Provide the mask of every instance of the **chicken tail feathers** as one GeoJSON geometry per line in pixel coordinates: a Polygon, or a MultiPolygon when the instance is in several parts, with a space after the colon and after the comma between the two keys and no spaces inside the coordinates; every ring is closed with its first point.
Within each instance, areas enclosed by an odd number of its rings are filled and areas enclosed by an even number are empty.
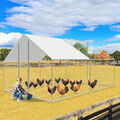
{"type": "Polygon", "coordinates": [[[46,80],[47,85],[49,85],[51,81],[51,79],[49,79],[49,81],[46,80]]]}
{"type": "Polygon", "coordinates": [[[75,82],[70,81],[71,86],[72,86],[76,83],[75,82]]]}
{"type": "Polygon", "coordinates": [[[60,82],[61,78],[57,79],[55,79],[56,83],[58,84],[60,82]]]}
{"type": "Polygon", "coordinates": [[[54,94],[56,90],[56,86],[55,86],[51,89],[48,85],[48,91],[50,94],[54,94]]]}
{"type": "Polygon", "coordinates": [[[70,90],[69,89],[66,85],[65,89],[65,93],[66,93],[70,90]]]}
{"type": "MultiPolygon", "coordinates": [[[[28,83],[29,82],[25,81],[25,85],[28,87],[28,83]]],[[[29,89],[33,84],[32,81],[29,85],[29,89]]]]}
{"type": "Polygon", "coordinates": [[[44,82],[44,80],[40,81],[41,80],[37,79],[37,83],[41,86],[44,82]]]}

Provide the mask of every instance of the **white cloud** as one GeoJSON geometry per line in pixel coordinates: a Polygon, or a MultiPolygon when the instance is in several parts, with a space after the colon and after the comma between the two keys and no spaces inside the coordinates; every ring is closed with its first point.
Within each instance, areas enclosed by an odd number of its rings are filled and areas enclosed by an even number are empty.
{"type": "Polygon", "coordinates": [[[45,35],[53,36],[55,35],[64,34],[66,30],[68,30],[75,26],[81,25],[82,24],[86,26],[90,30],[94,30],[93,26],[114,24],[120,22],[120,0],[11,0],[12,2],[16,2],[20,4],[20,6],[13,7],[12,9],[8,10],[9,15],[6,19],[6,21],[4,24],[13,26],[23,28],[30,32],[34,34],[45,35]]]}
{"type": "Polygon", "coordinates": [[[110,28],[115,31],[120,31],[120,25],[114,25],[110,28]]]}
{"type": "Polygon", "coordinates": [[[93,30],[97,27],[92,27],[94,26],[90,27],[87,27],[79,30],[86,31],[95,31],[93,30]]]}
{"type": "Polygon", "coordinates": [[[120,43],[116,43],[114,44],[110,44],[98,47],[93,47],[88,49],[92,49],[92,53],[97,54],[101,52],[103,50],[105,50],[109,53],[113,53],[113,52],[118,50],[119,52],[120,50],[120,43]]]}
{"type": "Polygon", "coordinates": [[[120,39],[120,34],[119,34],[117,35],[116,35],[113,37],[106,40],[104,40],[109,42],[112,41],[119,41],[120,39]]]}
{"type": "Polygon", "coordinates": [[[21,34],[19,33],[8,33],[8,34],[1,32],[0,35],[0,46],[9,45],[14,45],[16,41],[20,38],[21,34]]]}

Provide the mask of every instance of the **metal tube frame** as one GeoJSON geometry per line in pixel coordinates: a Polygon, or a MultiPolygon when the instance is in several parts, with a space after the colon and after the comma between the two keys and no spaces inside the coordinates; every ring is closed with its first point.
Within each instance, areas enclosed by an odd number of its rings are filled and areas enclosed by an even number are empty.
{"type": "MultiPolygon", "coordinates": [[[[51,60],[51,90],[53,87],[53,60],[51,60]]],[[[51,97],[51,103],[53,103],[53,92],[52,90],[51,97]]]]}
{"type": "Polygon", "coordinates": [[[113,83],[115,87],[115,59],[114,61],[114,80],[113,83]]]}
{"type": "Polygon", "coordinates": [[[29,69],[30,65],[29,58],[30,57],[29,54],[29,39],[28,42],[28,94],[30,90],[29,89],[29,69]]]}
{"type": "Polygon", "coordinates": [[[19,45],[19,41],[18,44],[18,77],[19,79],[20,69],[20,52],[19,45]]]}
{"type": "MultiPolygon", "coordinates": [[[[51,100],[42,99],[42,98],[33,97],[33,98],[45,101],[53,103],[54,102],[62,100],[69,98],[72,98],[73,97],[82,95],[90,93],[90,92],[91,91],[87,92],[75,95],[63,98],[55,100],[53,100],[53,94],[51,94],[51,100]]],[[[99,84],[97,85],[102,85],[106,87],[95,90],[92,90],[92,92],[97,92],[95,91],[103,90],[109,88],[114,87],[115,83],[115,62],[114,65],[114,85],[109,85],[99,84]]],[[[92,58],[91,60],[86,60],[87,62],[87,81],[88,79],[89,77],[91,81],[91,64],[92,58]],[[90,69],[89,67],[88,63],[89,65],[89,61],[90,61],[90,69]],[[88,74],[89,72],[90,76],[88,74]]],[[[10,92],[11,90],[12,89],[6,90],[4,90],[5,88],[5,64],[4,62],[3,69],[3,89],[5,92],[10,92]]],[[[29,57],[30,59],[29,46],[29,39],[28,41],[28,93],[29,91],[29,67],[30,63],[29,62],[30,62],[29,57]]],[[[51,89],[53,86],[53,59],[51,62],[51,89]]],[[[19,50],[18,51],[18,76],[19,74],[19,66],[20,68],[19,64],[20,60],[19,62],[19,56],[20,58],[19,54],[19,50]]],[[[17,48],[19,49],[19,47],[17,48]]]]}
{"type": "Polygon", "coordinates": [[[40,72],[40,81],[41,79],[41,62],[39,62],[40,72]]]}
{"type": "MultiPolygon", "coordinates": [[[[91,61],[90,59],[90,63],[89,74],[89,79],[91,83],[91,61]]],[[[91,93],[92,89],[90,86],[90,91],[91,93]]]]}
{"type": "Polygon", "coordinates": [[[66,63],[66,67],[65,71],[66,73],[66,77],[65,77],[67,81],[67,61],[66,63]]]}
{"type": "MultiPolygon", "coordinates": [[[[55,102],[63,100],[70,98],[71,98],[82,95],[89,94],[91,92],[84,92],[86,93],[76,94],[72,96],[67,97],[55,100],[52,102],[55,102]]],[[[102,90],[103,90],[114,87],[114,85],[113,85],[106,87],[95,90],[91,91],[93,92],[96,92],[102,90]]]]}
{"type": "Polygon", "coordinates": [[[87,60],[87,84],[88,82],[88,78],[89,80],[88,76],[89,68],[88,70],[89,65],[88,67],[89,63],[87,60]]]}

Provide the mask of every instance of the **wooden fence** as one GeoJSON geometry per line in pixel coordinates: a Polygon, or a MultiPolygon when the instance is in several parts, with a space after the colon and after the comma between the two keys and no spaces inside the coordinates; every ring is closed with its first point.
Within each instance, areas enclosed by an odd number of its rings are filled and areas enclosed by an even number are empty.
{"type": "Polygon", "coordinates": [[[101,117],[94,119],[97,120],[103,120],[107,118],[110,120],[114,119],[113,118],[113,115],[118,112],[120,112],[120,103],[114,104],[112,103],[118,100],[120,100],[120,96],[118,97],[104,101],[93,105],[89,107],[87,107],[83,109],[78,110],[69,114],[63,116],[55,119],[53,120],[68,120],[74,118],[78,116],[78,120],[88,120],[101,115],[101,117]],[[83,117],[83,114],[93,110],[104,105],[108,105],[107,104],[110,106],[103,109],[93,113],[87,116],[83,117]]]}

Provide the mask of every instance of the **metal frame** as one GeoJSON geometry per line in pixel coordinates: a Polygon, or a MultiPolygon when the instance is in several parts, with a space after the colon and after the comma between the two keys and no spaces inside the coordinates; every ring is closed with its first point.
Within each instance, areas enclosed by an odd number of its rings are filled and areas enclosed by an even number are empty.
{"type": "Polygon", "coordinates": [[[30,65],[29,56],[30,58],[29,53],[29,39],[28,42],[28,94],[30,90],[29,89],[29,69],[30,71],[29,67],[30,65]]]}
{"type": "Polygon", "coordinates": [[[41,62],[39,62],[40,72],[40,81],[41,79],[41,62]]]}
{"type": "MultiPolygon", "coordinates": [[[[92,90],[91,92],[91,89],[87,92],[82,93],[74,95],[67,97],[66,97],[59,99],[55,100],[54,101],[53,96],[51,93],[51,100],[47,100],[42,98],[34,97],[33,98],[49,102],[53,103],[54,102],[62,100],[69,98],[72,98],[73,97],[82,95],[87,94],[89,93],[98,91],[113,87],[115,86],[115,62],[114,65],[114,71],[113,75],[114,73],[113,85],[98,84],[96,85],[101,85],[105,87],[96,90],[92,90]]],[[[87,62],[86,66],[87,64],[86,70],[87,74],[86,78],[91,80],[91,73],[92,75],[91,70],[92,61],[98,60],[100,59],[91,59],[89,60],[78,60],[81,61],[85,61],[87,62]]],[[[30,53],[29,49],[30,43],[28,39],[28,57],[27,61],[28,67],[28,92],[30,91],[29,86],[29,81],[30,77],[29,79],[30,71],[30,53]]],[[[3,68],[3,91],[7,92],[11,92],[11,89],[7,90],[5,90],[5,63],[4,61],[3,68]]],[[[54,71],[53,73],[54,63],[53,65],[54,60],[51,60],[51,88],[54,86],[52,85],[56,83],[53,82],[53,77],[54,71]]],[[[20,70],[20,52],[19,41],[18,43],[18,76],[19,78],[20,70]]],[[[67,80],[67,67],[68,65],[66,61],[69,61],[67,60],[63,60],[66,62],[65,65],[65,75],[66,73],[65,77],[67,80]]],[[[41,61],[39,65],[40,69],[40,80],[41,78],[41,61]]],[[[84,83],[82,84],[86,84],[88,83],[84,83]]],[[[113,60],[114,62],[114,59],[110,59],[113,60]]]]}
{"type": "Polygon", "coordinates": [[[20,54],[19,45],[19,41],[18,44],[18,77],[19,79],[20,69],[20,54]]]}
{"type": "MultiPolygon", "coordinates": [[[[51,89],[53,86],[53,61],[51,61],[51,89]]],[[[51,99],[51,103],[53,103],[53,92],[52,90],[51,99]]]]}
{"type": "MultiPolygon", "coordinates": [[[[66,97],[52,101],[55,102],[63,100],[70,98],[72,98],[78,96],[87,94],[91,93],[90,90],[89,92],[85,92],[80,94],[76,94],[72,96],[66,97]]],[[[106,87],[95,90],[92,90],[92,92],[96,92],[102,90],[103,90],[114,87],[114,85],[113,85],[106,87]]]]}

